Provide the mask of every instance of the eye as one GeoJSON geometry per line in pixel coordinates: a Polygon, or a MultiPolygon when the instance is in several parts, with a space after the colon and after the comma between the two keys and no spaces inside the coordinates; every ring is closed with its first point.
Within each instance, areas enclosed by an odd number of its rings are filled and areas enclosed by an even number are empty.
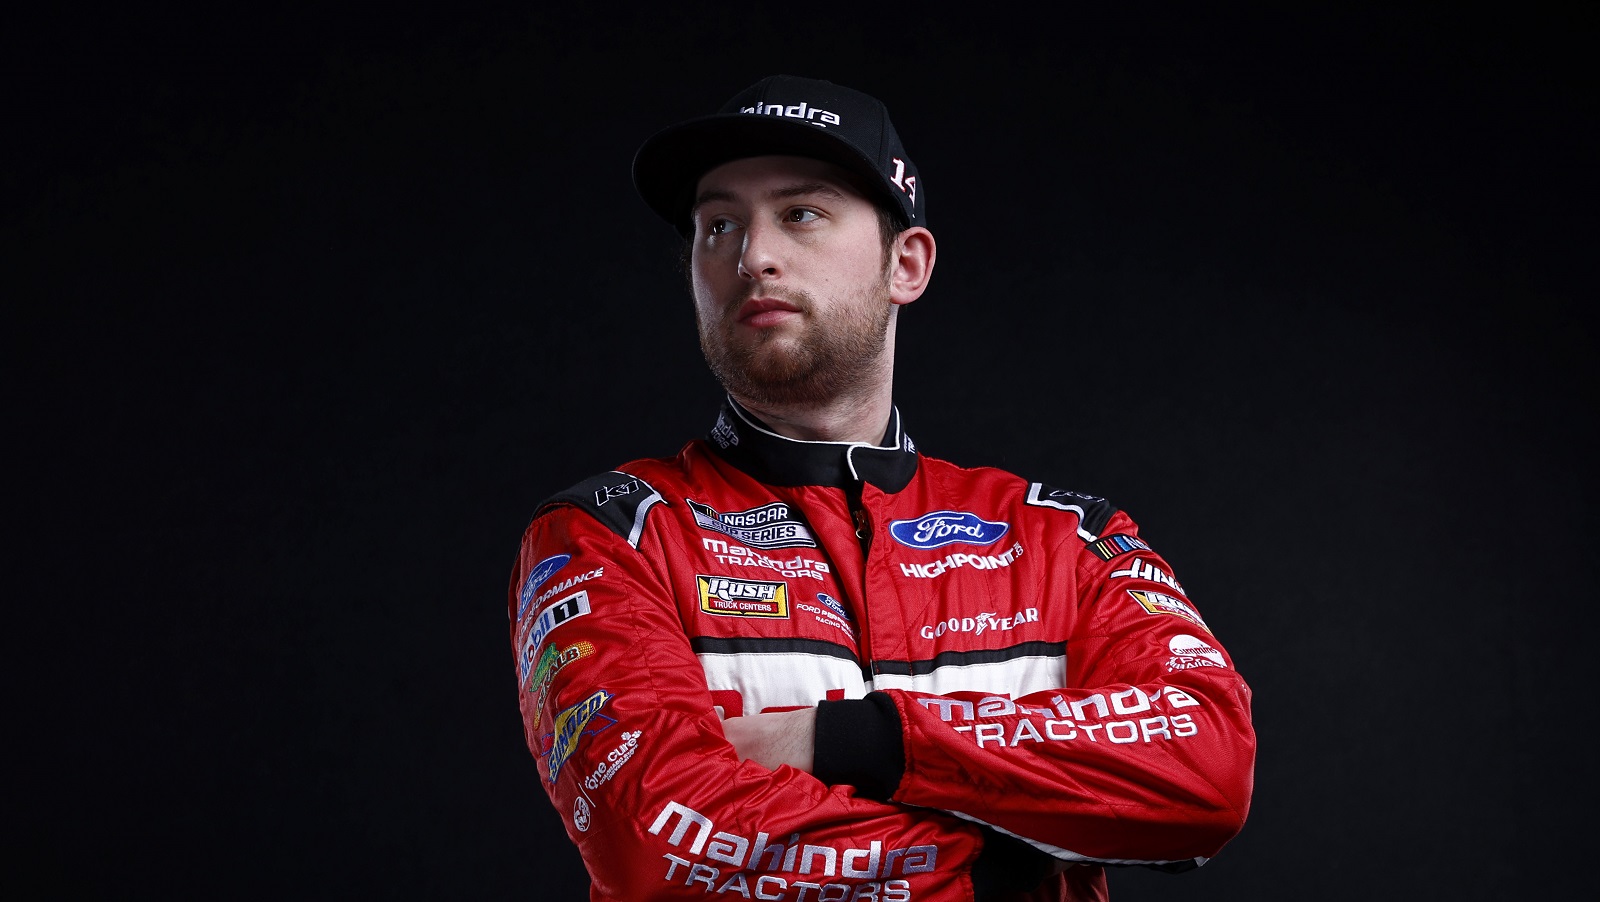
{"type": "Polygon", "coordinates": [[[788,210],[784,215],[785,222],[804,223],[820,220],[820,214],[815,211],[808,208],[798,207],[788,210]]]}
{"type": "Polygon", "coordinates": [[[726,234],[735,228],[734,222],[727,218],[721,217],[717,217],[712,219],[707,223],[706,228],[707,234],[714,237],[726,234]]]}

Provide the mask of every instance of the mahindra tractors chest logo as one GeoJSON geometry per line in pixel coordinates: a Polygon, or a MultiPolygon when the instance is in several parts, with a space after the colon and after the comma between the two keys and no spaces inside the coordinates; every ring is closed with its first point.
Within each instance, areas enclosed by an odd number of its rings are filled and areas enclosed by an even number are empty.
{"type": "Polygon", "coordinates": [[[983,546],[996,542],[1009,531],[1009,523],[988,521],[972,513],[944,510],[927,514],[915,520],[897,520],[890,523],[889,531],[894,540],[909,547],[926,550],[959,543],[983,546]]]}

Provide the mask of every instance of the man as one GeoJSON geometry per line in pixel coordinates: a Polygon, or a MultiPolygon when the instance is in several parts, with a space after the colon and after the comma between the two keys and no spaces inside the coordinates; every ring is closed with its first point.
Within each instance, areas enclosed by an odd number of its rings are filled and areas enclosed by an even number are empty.
{"type": "Polygon", "coordinates": [[[1203,863],[1240,830],[1250,801],[1254,753],[1248,688],[1164,561],[1139,538],[1133,521],[1105,501],[991,469],[966,469],[917,453],[891,395],[896,316],[926,290],[937,256],[919,176],[878,100],[825,81],[774,75],[736,95],[718,112],[652,136],[635,157],[634,182],[649,205],[684,234],[703,353],[728,395],[712,432],[671,458],[634,461],[561,492],[541,505],[524,536],[508,598],[525,734],[541,778],[591,873],[593,899],[949,900],[1106,898],[1104,865],[1143,865],[1179,871],[1203,863]]]}

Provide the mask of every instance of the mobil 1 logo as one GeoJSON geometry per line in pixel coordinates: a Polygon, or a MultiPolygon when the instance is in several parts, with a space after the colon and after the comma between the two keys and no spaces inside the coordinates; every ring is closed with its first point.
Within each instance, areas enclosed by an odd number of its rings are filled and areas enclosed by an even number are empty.
{"type": "Polygon", "coordinates": [[[590,603],[586,590],[579,590],[571,595],[553,603],[541,611],[530,627],[522,647],[519,661],[521,682],[526,682],[537,661],[538,652],[551,632],[572,620],[590,613],[590,603]]]}

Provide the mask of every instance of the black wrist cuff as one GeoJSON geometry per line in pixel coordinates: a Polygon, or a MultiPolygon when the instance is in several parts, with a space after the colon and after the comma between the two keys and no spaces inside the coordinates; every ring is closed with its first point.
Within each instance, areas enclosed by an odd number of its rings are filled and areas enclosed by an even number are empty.
{"type": "Polygon", "coordinates": [[[905,773],[904,748],[899,714],[889,696],[881,692],[871,692],[863,699],[822,701],[817,704],[813,768],[813,775],[828,785],[851,785],[864,797],[880,800],[890,800],[905,773]]]}

